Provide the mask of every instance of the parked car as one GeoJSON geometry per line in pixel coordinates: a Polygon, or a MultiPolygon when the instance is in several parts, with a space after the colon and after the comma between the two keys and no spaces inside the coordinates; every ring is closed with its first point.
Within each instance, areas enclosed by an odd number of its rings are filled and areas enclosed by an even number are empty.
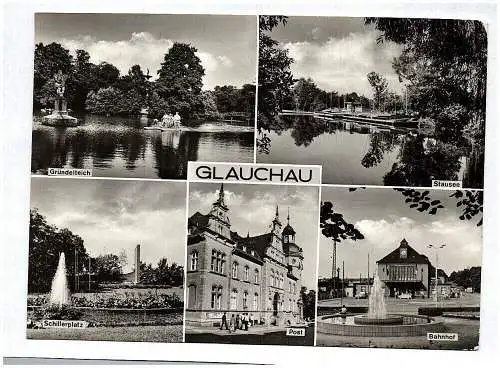
{"type": "Polygon", "coordinates": [[[367,293],[365,292],[361,292],[357,294],[356,294],[355,298],[358,299],[364,299],[368,297],[367,293]]]}
{"type": "Polygon", "coordinates": [[[401,293],[403,294],[399,294],[398,297],[400,299],[412,299],[412,297],[411,293],[401,293]]]}

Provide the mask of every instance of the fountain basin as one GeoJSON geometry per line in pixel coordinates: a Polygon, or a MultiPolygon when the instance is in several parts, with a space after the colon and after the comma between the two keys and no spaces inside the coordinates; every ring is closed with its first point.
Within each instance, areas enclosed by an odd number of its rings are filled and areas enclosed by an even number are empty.
{"type": "Polygon", "coordinates": [[[317,332],[332,335],[358,337],[397,337],[420,336],[424,336],[429,332],[442,332],[444,328],[442,323],[426,317],[413,315],[397,315],[402,318],[402,323],[398,324],[359,324],[355,318],[359,315],[349,315],[345,317],[341,317],[338,314],[334,315],[329,315],[321,317],[317,322],[317,332]]]}
{"type": "Polygon", "coordinates": [[[354,317],[354,323],[358,325],[403,325],[403,316],[395,315],[388,315],[382,318],[371,317],[367,315],[358,315],[354,317]]]}

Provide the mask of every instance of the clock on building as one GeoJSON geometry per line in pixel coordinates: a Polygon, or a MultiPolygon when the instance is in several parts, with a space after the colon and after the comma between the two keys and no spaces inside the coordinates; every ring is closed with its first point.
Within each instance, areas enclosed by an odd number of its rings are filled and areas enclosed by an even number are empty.
{"type": "Polygon", "coordinates": [[[401,248],[400,251],[400,258],[407,258],[407,249],[405,248],[401,248]]]}

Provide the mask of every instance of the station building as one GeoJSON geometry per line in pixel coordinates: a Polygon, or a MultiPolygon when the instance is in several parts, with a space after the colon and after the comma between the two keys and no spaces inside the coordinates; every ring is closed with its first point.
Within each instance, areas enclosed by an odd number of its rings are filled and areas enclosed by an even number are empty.
{"type": "MultiPolygon", "coordinates": [[[[377,262],[377,270],[379,278],[385,285],[385,292],[386,296],[395,297],[402,294],[411,294],[412,297],[418,297],[429,298],[434,294],[435,284],[435,269],[429,260],[425,255],[419,253],[409,245],[407,241],[403,239],[397,248],[377,262]]],[[[440,285],[447,285],[447,276],[442,269],[438,269],[438,295],[440,292],[440,285]]]]}
{"type": "Polygon", "coordinates": [[[208,326],[218,326],[224,311],[229,319],[231,315],[246,313],[258,324],[267,325],[292,325],[303,321],[303,306],[300,292],[302,284],[303,250],[295,241],[295,231],[290,224],[290,215],[287,216],[287,224],[283,229],[277,205],[275,216],[270,222],[270,231],[254,236],[242,236],[231,229],[229,210],[225,201],[224,189],[222,184],[216,200],[207,214],[196,212],[188,220],[186,296],[187,298],[185,319],[187,325],[208,326]]]}

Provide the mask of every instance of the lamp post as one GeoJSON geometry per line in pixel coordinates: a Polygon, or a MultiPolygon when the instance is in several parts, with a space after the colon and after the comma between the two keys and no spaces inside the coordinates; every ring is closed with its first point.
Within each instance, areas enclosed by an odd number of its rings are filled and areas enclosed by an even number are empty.
{"type": "Polygon", "coordinates": [[[446,245],[435,246],[429,243],[428,248],[433,248],[435,252],[436,259],[435,274],[435,295],[434,297],[436,306],[437,308],[438,298],[438,268],[439,264],[438,263],[438,250],[444,248],[446,245]]]}

